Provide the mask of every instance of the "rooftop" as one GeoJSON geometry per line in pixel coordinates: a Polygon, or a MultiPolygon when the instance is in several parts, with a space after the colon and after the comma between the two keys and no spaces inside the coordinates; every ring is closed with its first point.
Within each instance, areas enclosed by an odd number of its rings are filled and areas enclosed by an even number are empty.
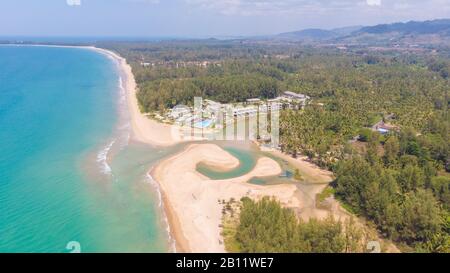
{"type": "Polygon", "coordinates": [[[299,99],[303,99],[307,97],[303,94],[300,94],[289,91],[285,91],[284,94],[285,96],[299,98],[299,99]]]}

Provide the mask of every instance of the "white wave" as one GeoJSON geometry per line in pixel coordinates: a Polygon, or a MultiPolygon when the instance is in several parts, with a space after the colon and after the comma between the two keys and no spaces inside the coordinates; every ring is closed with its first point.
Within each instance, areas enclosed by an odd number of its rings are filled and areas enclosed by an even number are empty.
{"type": "Polygon", "coordinates": [[[123,80],[121,76],[120,75],[118,80],[119,94],[119,121],[117,125],[116,129],[119,133],[120,137],[119,136],[118,142],[120,143],[119,148],[121,151],[125,146],[129,145],[129,143],[131,136],[131,123],[127,114],[128,112],[126,107],[126,103],[127,101],[125,89],[123,84],[123,80]]]}
{"type": "Polygon", "coordinates": [[[112,170],[107,161],[108,157],[108,154],[114,144],[116,140],[113,140],[100,151],[97,155],[97,162],[100,164],[101,170],[102,173],[110,175],[112,171],[112,170]]]}
{"type": "Polygon", "coordinates": [[[163,202],[162,201],[162,197],[161,190],[159,185],[150,174],[152,170],[152,168],[147,174],[146,176],[148,183],[152,185],[155,189],[158,195],[159,205],[158,205],[162,212],[163,216],[163,220],[166,227],[167,237],[168,235],[168,241],[171,247],[172,252],[176,253],[177,251],[176,246],[176,242],[175,238],[173,238],[171,233],[170,230],[170,225],[165,211],[163,202]]]}
{"type": "Polygon", "coordinates": [[[119,84],[118,82],[119,90],[119,102],[122,106],[123,105],[126,103],[126,93],[125,88],[123,84],[123,80],[122,77],[119,77],[119,84]]]}
{"type": "Polygon", "coordinates": [[[159,204],[159,208],[162,208],[162,198],[161,191],[159,185],[150,174],[151,170],[147,173],[146,177],[148,182],[155,188],[158,195],[159,204]]]}
{"type": "Polygon", "coordinates": [[[123,84],[123,80],[122,77],[119,77],[119,88],[122,94],[123,92],[125,95],[125,89],[123,84]]]}

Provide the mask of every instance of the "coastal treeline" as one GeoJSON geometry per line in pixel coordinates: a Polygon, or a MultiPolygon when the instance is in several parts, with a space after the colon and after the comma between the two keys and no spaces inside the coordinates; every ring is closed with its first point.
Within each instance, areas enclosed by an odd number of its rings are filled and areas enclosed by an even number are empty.
{"type": "Polygon", "coordinates": [[[257,201],[245,197],[241,201],[239,219],[232,240],[226,243],[232,244],[232,251],[247,253],[330,253],[361,252],[365,251],[366,243],[362,230],[356,227],[352,219],[344,223],[336,221],[331,217],[321,221],[320,220],[312,219],[307,222],[298,219],[294,211],[288,208],[283,208],[278,201],[267,197],[257,201]]]}
{"type": "Polygon", "coordinates": [[[249,98],[273,98],[279,94],[279,89],[277,83],[274,79],[254,73],[246,75],[228,75],[221,77],[213,76],[175,80],[158,80],[146,82],[140,85],[140,91],[138,94],[138,99],[143,108],[149,111],[153,111],[158,110],[162,112],[177,105],[192,105],[194,97],[198,96],[224,103],[237,102],[242,102],[249,98]],[[150,93],[145,90],[152,90],[150,93]]]}

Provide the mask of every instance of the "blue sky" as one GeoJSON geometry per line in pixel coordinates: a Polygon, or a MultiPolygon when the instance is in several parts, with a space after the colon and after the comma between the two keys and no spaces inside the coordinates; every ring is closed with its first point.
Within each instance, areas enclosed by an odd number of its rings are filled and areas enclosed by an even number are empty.
{"type": "Polygon", "coordinates": [[[450,0],[0,0],[0,36],[119,36],[142,37],[196,37],[219,36],[258,35],[271,34],[308,28],[330,28],[355,25],[367,25],[412,20],[423,20],[439,18],[450,18],[450,0]]]}

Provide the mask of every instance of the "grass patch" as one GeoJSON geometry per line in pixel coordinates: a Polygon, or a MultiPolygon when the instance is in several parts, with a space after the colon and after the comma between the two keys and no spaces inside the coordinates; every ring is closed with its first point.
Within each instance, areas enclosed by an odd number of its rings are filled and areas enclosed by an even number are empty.
{"type": "Polygon", "coordinates": [[[341,207],[347,211],[348,212],[354,215],[358,215],[358,213],[348,204],[344,202],[340,201],[340,203],[341,207]]]}

